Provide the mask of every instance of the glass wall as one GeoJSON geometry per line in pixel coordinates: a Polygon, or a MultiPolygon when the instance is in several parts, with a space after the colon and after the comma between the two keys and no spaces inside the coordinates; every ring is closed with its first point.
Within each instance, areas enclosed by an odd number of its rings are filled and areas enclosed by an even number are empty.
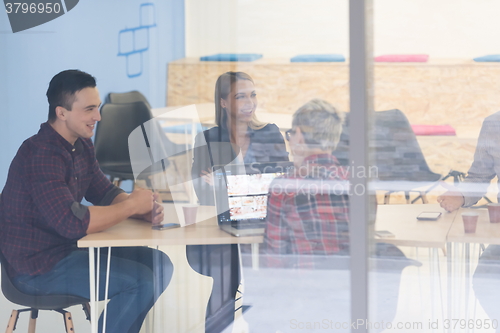
{"type": "MultiPolygon", "coordinates": [[[[167,253],[175,268],[173,278],[143,326],[143,331],[204,332],[495,332],[500,320],[496,310],[499,254],[496,206],[498,191],[494,183],[498,172],[498,70],[496,13],[500,7],[490,1],[416,0],[353,1],[341,0],[187,0],[167,5],[160,1],[149,4],[124,3],[118,12],[110,5],[99,12],[101,22],[117,19],[105,28],[86,25],[94,10],[80,4],[67,15],[31,33],[10,34],[7,21],[1,21],[0,42],[10,51],[0,54],[1,92],[7,126],[0,136],[8,143],[2,157],[0,181],[6,181],[9,164],[23,140],[35,133],[46,117],[45,87],[53,75],[67,68],[80,68],[97,77],[101,100],[108,102],[108,93],[138,90],[146,97],[148,118],[127,139],[135,186],[158,190],[165,209],[165,222],[180,222],[176,230],[147,231],[147,236],[138,236],[124,246],[149,245],[167,253]],[[81,47],[81,41],[101,47],[91,57],[72,51],[81,47]],[[64,44],[57,62],[52,52],[64,44]],[[68,17],[81,13],[70,25],[68,17]]],[[[76,316],[77,326],[86,325],[84,317],[76,316]]]]}
{"type": "MultiPolygon", "coordinates": [[[[349,2],[316,0],[312,2],[294,1],[219,1],[210,4],[199,1],[186,1],[186,58],[169,63],[168,94],[168,108],[195,104],[204,134],[198,133],[194,141],[193,160],[191,174],[198,211],[215,204],[218,223],[225,233],[236,235],[239,245],[216,245],[187,248],[187,259],[196,272],[213,277],[213,287],[207,309],[206,331],[215,332],[214,319],[228,324],[222,332],[319,332],[324,331],[349,332],[351,319],[350,238],[350,174],[348,126],[349,116],[349,2]]],[[[184,138],[184,134],[169,135],[173,140],[184,138]]],[[[199,229],[205,221],[196,224],[199,229]]]]}
{"type": "Polygon", "coordinates": [[[479,58],[492,53],[488,46],[494,34],[482,34],[494,22],[487,13],[483,16],[485,5],[470,1],[430,3],[425,2],[390,2],[374,1],[374,112],[371,118],[372,132],[369,144],[369,159],[377,174],[372,180],[378,203],[374,234],[370,240],[375,253],[370,269],[370,318],[382,328],[408,332],[496,332],[498,318],[493,303],[497,273],[496,227],[485,206],[490,200],[496,202],[497,189],[489,183],[496,175],[496,156],[491,129],[495,126],[498,103],[494,81],[497,65],[479,58]],[[395,310],[392,321],[383,327],[380,320],[389,309],[395,310]],[[465,43],[476,48],[464,48],[465,43]]]}

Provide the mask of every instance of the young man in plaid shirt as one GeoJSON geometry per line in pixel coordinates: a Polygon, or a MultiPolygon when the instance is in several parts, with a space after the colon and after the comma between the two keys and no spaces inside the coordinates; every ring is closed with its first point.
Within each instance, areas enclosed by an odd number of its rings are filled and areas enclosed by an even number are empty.
{"type": "MultiPolygon", "coordinates": [[[[66,294],[90,298],[88,251],[76,248],[77,240],[89,234],[104,230],[132,216],[157,223],[163,220],[163,207],[155,202],[156,196],[151,191],[138,189],[129,194],[112,184],[99,168],[91,139],[96,123],[101,119],[99,108],[101,102],[94,78],[89,74],[76,70],[66,70],[53,77],[47,91],[49,106],[48,122],[42,124],[38,133],[25,141],[19,149],[10,167],[7,181],[0,199],[0,249],[8,263],[8,272],[17,288],[26,293],[35,295],[66,294]],[[80,204],[84,197],[95,206],[87,206],[80,204]]],[[[107,332],[122,333],[138,332],[147,313],[169,282],[173,271],[169,258],[161,252],[145,247],[113,248],[111,261],[107,332]]],[[[101,281],[105,279],[107,253],[101,252],[101,281]]],[[[100,295],[104,295],[104,284],[101,285],[100,295]]],[[[99,330],[102,331],[102,317],[99,321],[99,330]]]]}

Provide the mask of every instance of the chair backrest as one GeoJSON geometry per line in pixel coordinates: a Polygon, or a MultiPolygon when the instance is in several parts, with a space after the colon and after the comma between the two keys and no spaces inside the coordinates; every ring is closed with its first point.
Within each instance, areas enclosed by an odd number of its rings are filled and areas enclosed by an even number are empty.
{"type": "MultiPolygon", "coordinates": [[[[178,133],[179,129],[182,129],[180,133],[184,133],[184,129],[186,125],[182,125],[174,126],[174,130],[171,126],[164,128],[162,128],[157,120],[154,120],[155,124],[154,125],[157,129],[158,133],[163,133],[162,142],[165,149],[169,156],[181,154],[185,152],[185,145],[175,144],[169,139],[165,133],[173,130],[173,133],[178,133]]],[[[106,103],[119,104],[128,104],[136,102],[144,102],[147,107],[151,110],[151,107],[148,101],[144,95],[138,91],[130,91],[132,92],[120,93],[109,93],[106,99],[106,103]]],[[[191,130],[191,126],[188,126],[188,130],[191,130]]],[[[201,125],[199,127],[201,130],[201,125]]]]}
{"type": "Polygon", "coordinates": [[[94,145],[95,145],[96,157],[104,173],[113,176],[119,177],[123,179],[134,179],[130,159],[128,143],[128,138],[131,132],[139,126],[152,119],[152,115],[150,110],[144,102],[136,102],[127,104],[104,104],[101,109],[101,120],[97,126],[94,145]]]}
{"type": "Polygon", "coordinates": [[[144,179],[149,176],[165,170],[170,164],[168,157],[176,155],[181,151],[185,153],[184,146],[175,144],[168,139],[158,121],[152,117],[151,111],[143,101],[125,104],[104,104],[101,109],[101,120],[97,126],[95,142],[96,157],[103,172],[113,177],[117,177],[123,180],[134,180],[138,178],[144,179]],[[141,142],[138,146],[147,150],[147,143],[154,153],[155,157],[162,157],[154,163],[152,163],[149,153],[145,151],[135,155],[135,165],[145,165],[150,167],[141,171],[141,173],[134,176],[134,170],[132,166],[130,149],[138,149],[136,145],[130,146],[130,134],[139,131],[141,142]],[[139,155],[141,160],[136,160],[139,155]]]}
{"type": "Polygon", "coordinates": [[[150,104],[144,95],[138,91],[133,91],[122,93],[109,93],[106,100],[107,103],[118,104],[124,104],[137,102],[141,101],[145,103],[149,109],[150,108],[151,108],[150,104]]]}
{"type": "MultiPolygon", "coordinates": [[[[420,148],[419,144],[406,116],[400,110],[394,109],[394,110],[374,112],[374,131],[369,144],[370,148],[370,162],[375,164],[377,168],[378,179],[382,181],[405,181],[428,182],[437,181],[441,176],[431,171],[420,148]]],[[[343,126],[341,137],[337,148],[333,153],[342,165],[348,165],[349,161],[349,130],[350,114],[346,113],[345,122],[343,126]]]]}

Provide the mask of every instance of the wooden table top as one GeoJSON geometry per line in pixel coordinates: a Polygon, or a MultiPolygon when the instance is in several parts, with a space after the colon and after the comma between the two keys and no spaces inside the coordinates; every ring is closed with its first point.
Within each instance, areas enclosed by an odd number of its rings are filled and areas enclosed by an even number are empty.
{"type": "MultiPolygon", "coordinates": [[[[78,247],[84,248],[91,247],[144,246],[181,245],[202,245],[225,244],[240,244],[261,243],[263,240],[263,236],[240,237],[235,237],[223,231],[218,227],[215,215],[215,207],[209,206],[198,206],[198,223],[184,227],[164,230],[152,230],[150,222],[134,219],[128,219],[104,231],[88,235],[78,241],[78,247]]],[[[165,210],[165,216],[168,216],[168,222],[178,222],[173,204],[164,204],[165,210]]]]}
{"type": "MultiPolygon", "coordinates": [[[[376,231],[385,230],[390,231],[395,237],[389,238],[374,237],[377,242],[384,242],[402,246],[413,246],[442,248],[448,242],[500,244],[500,224],[494,224],[490,223],[487,209],[469,209],[463,208],[457,211],[448,213],[437,204],[427,204],[425,205],[379,205],[375,226],[376,231]],[[461,216],[461,212],[474,211],[479,213],[479,218],[476,233],[465,235],[461,216]],[[442,216],[436,221],[420,221],[415,218],[422,212],[441,212],[442,216]]],[[[159,231],[151,229],[150,223],[134,219],[128,219],[104,231],[86,236],[78,241],[78,247],[139,246],[184,245],[237,244],[263,243],[263,236],[235,237],[223,231],[218,227],[215,215],[215,208],[211,206],[198,206],[198,223],[184,227],[159,231]]],[[[173,204],[164,204],[165,210],[165,216],[169,216],[169,222],[177,222],[177,216],[173,204]]]]}
{"type": "Polygon", "coordinates": [[[457,211],[448,213],[437,204],[430,204],[422,205],[415,204],[411,205],[379,205],[377,211],[377,216],[375,226],[375,231],[384,230],[390,231],[396,236],[393,238],[382,238],[376,237],[375,240],[402,246],[413,246],[442,248],[446,245],[448,233],[455,218],[457,211]],[[436,221],[420,221],[415,218],[422,212],[442,212],[441,217],[436,221]]]}

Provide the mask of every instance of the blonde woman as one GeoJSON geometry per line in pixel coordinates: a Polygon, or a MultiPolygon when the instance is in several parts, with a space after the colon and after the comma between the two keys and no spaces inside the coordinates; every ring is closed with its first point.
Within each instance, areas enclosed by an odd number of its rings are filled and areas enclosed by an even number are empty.
{"type": "Polygon", "coordinates": [[[248,74],[241,72],[228,72],[221,75],[217,80],[215,90],[216,126],[199,134],[196,138],[192,173],[195,189],[201,205],[214,205],[214,199],[211,176],[212,166],[229,164],[234,161],[241,163],[288,161],[288,155],[283,137],[275,124],[263,123],[256,118],[257,96],[253,80],[248,74]]]}
{"type": "MultiPolygon", "coordinates": [[[[201,133],[196,137],[192,172],[193,183],[201,205],[215,205],[214,197],[213,182],[211,174],[212,166],[228,164],[232,162],[244,163],[261,162],[288,161],[288,155],[286,151],[284,139],[276,125],[263,123],[257,120],[255,113],[257,105],[257,96],[252,78],[247,74],[240,72],[227,72],[218,78],[215,90],[216,126],[201,133]]],[[[211,313],[218,313],[218,322],[234,319],[235,299],[240,282],[239,259],[239,252],[236,244],[227,245],[190,245],[185,248],[189,265],[199,273],[213,278],[213,290],[209,306],[211,313]],[[225,313],[222,319],[220,313],[225,313]],[[223,312],[229,309],[228,313],[223,312]]]]}

